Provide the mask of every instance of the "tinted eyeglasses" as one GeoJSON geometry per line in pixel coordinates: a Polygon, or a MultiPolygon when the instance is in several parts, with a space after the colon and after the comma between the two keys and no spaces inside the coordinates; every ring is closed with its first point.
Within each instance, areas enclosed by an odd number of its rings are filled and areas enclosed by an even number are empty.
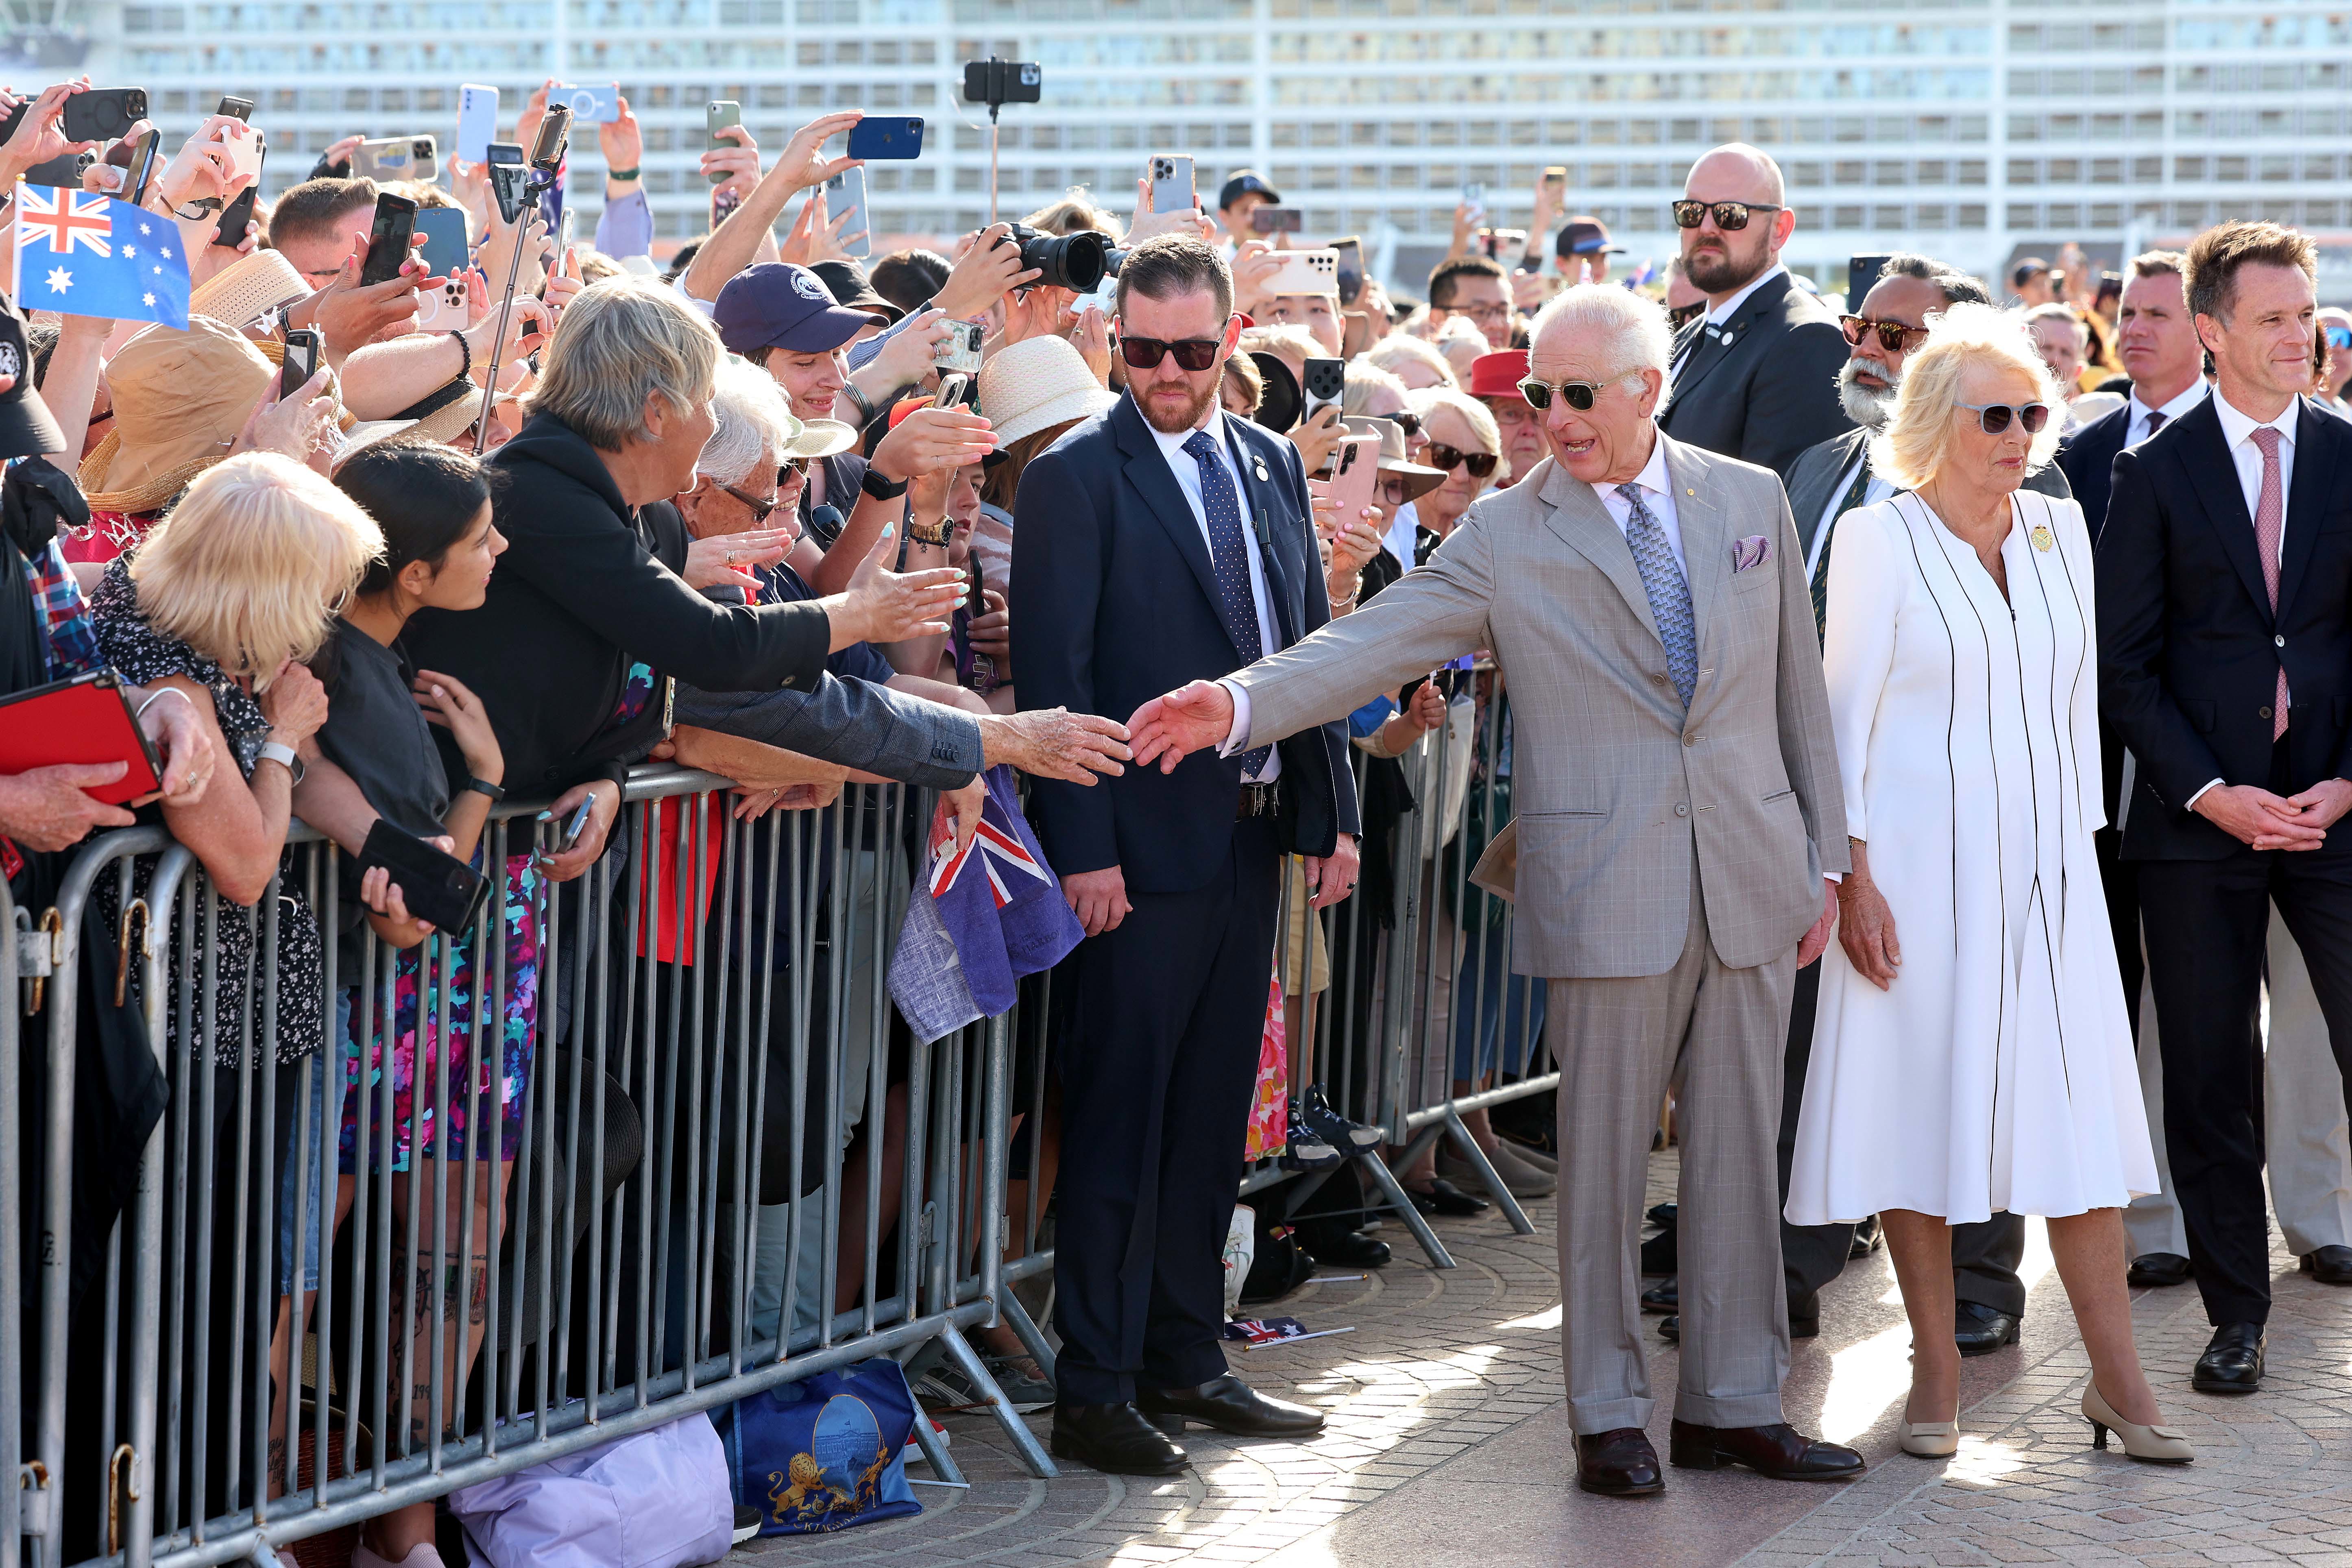
{"type": "Polygon", "coordinates": [[[1882,349],[1888,353],[1904,353],[1917,346],[1928,332],[1926,327],[1913,327],[1898,321],[1870,319],[1856,315],[1843,315],[1839,320],[1846,342],[1859,347],[1867,334],[1874,333],[1882,349]]]}
{"type": "Polygon", "coordinates": [[[2352,350],[2352,328],[2329,324],[2323,329],[2326,342],[2330,348],[2339,350],[2352,350]]]}
{"type": "Polygon", "coordinates": [[[1538,412],[1548,411],[1557,395],[1569,407],[1579,412],[1590,412],[1605,384],[1573,382],[1553,384],[1530,378],[1518,384],[1517,388],[1526,404],[1538,412]]]}
{"type": "Polygon", "coordinates": [[[781,501],[772,498],[760,498],[748,494],[732,484],[718,487],[726,494],[742,504],[751,510],[755,527],[763,526],[768,517],[778,509],[781,501]]]}
{"type": "Polygon", "coordinates": [[[1483,479],[1491,477],[1499,462],[1497,454],[1480,451],[1465,452],[1444,444],[1432,441],[1424,454],[1428,465],[1450,473],[1457,468],[1465,468],[1474,479],[1483,479]]]}
{"type": "Polygon", "coordinates": [[[1135,370],[1154,370],[1169,353],[1173,353],[1180,369],[1192,373],[1207,371],[1215,363],[1216,356],[1223,342],[1221,338],[1179,340],[1173,342],[1120,335],[1117,342],[1123,362],[1135,370]]]}
{"type": "Polygon", "coordinates": [[[1711,212],[1717,228],[1727,232],[1744,229],[1754,212],[1776,212],[1783,209],[1779,205],[1732,201],[1710,203],[1681,199],[1671,204],[1671,210],[1677,226],[1686,229],[1696,229],[1711,212]]]}
{"type": "Polygon", "coordinates": [[[2039,434],[2044,427],[2052,412],[2048,405],[2034,402],[2019,407],[2004,405],[1972,405],[1961,403],[1954,406],[1979,412],[1981,430],[1990,435],[1999,435],[2008,430],[2013,418],[2018,419],[2027,435],[2039,434]]]}

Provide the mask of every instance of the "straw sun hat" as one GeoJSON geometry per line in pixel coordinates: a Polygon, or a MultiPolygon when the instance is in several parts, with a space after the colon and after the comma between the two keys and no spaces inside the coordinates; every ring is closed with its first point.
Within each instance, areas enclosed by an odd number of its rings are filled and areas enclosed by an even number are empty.
{"type": "MultiPolygon", "coordinates": [[[[131,514],[156,510],[169,504],[198,474],[225,458],[257,405],[268,395],[284,350],[276,341],[254,342],[211,318],[193,315],[184,331],[158,324],[140,331],[109,363],[105,373],[116,416],[113,428],[83,461],[79,471],[79,486],[92,510],[131,514]]],[[[375,426],[362,427],[345,411],[339,421],[345,435],[379,436],[391,433],[375,426]]]]}
{"type": "Polygon", "coordinates": [[[314,290],[282,253],[264,249],[249,253],[192,291],[189,303],[190,317],[203,316],[239,330],[270,312],[308,298],[314,290]]]}
{"type": "Polygon", "coordinates": [[[1112,406],[1118,399],[1097,380],[1076,347],[1057,335],[1031,338],[1002,348],[983,363],[979,374],[980,408],[991,423],[1000,450],[1024,437],[1065,422],[1090,417],[1112,406]]]}

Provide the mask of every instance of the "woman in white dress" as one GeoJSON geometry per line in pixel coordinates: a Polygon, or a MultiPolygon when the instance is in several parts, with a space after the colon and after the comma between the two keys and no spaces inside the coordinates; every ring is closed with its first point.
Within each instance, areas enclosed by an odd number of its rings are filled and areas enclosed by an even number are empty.
{"type": "Polygon", "coordinates": [[[2121,1208],[2158,1184],[2092,835],[2102,825],[2092,553],[2080,508],[2019,489],[2055,451],[2062,398],[2019,322],[1991,308],[1961,303],[1947,311],[1906,365],[1896,409],[1870,450],[1873,468],[1905,491],[1841,520],[1831,552],[1824,660],[1855,867],[1840,889],[1840,944],[1826,954],[1787,1209],[1791,1224],[1816,1225],[1881,1215],[1915,1339],[1903,1447],[1933,1457],[1958,1447],[1958,1367],[1948,1226],[2002,1212],[2047,1216],[2052,1247],[2095,1368],[2082,1402],[2102,1447],[2114,1431],[2133,1458],[2185,1463],[2194,1454],[2161,1420],[2131,1338],[2121,1208]]]}

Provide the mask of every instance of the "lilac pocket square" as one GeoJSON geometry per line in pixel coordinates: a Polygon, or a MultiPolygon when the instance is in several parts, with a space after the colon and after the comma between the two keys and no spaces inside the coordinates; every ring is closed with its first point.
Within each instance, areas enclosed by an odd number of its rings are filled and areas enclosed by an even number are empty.
{"type": "Polygon", "coordinates": [[[1734,573],[1738,574],[1766,563],[1773,558],[1769,536],[1760,534],[1739,539],[1734,544],[1734,573]]]}

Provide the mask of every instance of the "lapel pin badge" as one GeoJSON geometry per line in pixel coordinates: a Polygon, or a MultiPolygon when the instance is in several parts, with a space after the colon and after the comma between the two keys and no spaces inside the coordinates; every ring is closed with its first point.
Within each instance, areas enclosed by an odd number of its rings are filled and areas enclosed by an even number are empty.
{"type": "Polygon", "coordinates": [[[2032,530],[2030,537],[2033,547],[2039,552],[2047,552],[2054,547],[2054,537],[2047,525],[2036,525],[2032,530]]]}

